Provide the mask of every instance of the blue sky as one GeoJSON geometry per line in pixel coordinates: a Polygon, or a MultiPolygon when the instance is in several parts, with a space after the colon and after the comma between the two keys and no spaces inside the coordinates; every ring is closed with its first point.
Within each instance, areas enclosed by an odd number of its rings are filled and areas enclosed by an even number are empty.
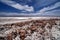
{"type": "Polygon", "coordinates": [[[0,0],[0,16],[60,16],[60,0],[0,0]]]}

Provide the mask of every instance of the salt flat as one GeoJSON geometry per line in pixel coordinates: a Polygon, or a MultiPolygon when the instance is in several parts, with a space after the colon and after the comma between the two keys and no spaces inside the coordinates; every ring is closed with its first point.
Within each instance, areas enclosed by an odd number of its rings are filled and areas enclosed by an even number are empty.
{"type": "Polygon", "coordinates": [[[35,19],[33,20],[41,19],[39,20],[46,19],[60,19],[60,17],[0,17],[0,24],[7,24],[11,23],[22,22],[31,20],[35,19]]]}

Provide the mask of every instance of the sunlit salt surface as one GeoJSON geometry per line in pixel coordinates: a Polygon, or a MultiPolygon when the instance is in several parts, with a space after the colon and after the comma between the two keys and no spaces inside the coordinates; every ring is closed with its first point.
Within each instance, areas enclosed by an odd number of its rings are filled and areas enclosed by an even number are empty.
{"type": "MultiPolygon", "coordinates": [[[[42,38],[44,36],[44,40],[51,40],[53,38],[54,40],[60,40],[60,17],[0,17],[0,30],[2,30],[2,31],[0,31],[0,37],[4,37],[4,36],[7,36],[7,34],[11,33],[12,31],[15,32],[15,30],[20,29],[20,26],[16,26],[16,29],[14,25],[12,27],[11,29],[9,27],[11,27],[11,26],[8,26],[6,25],[6,26],[3,26],[4,24],[14,24],[14,23],[23,22],[24,23],[24,22],[27,22],[32,20],[48,20],[48,19],[59,19],[59,20],[57,20],[55,21],[56,25],[54,24],[52,25],[52,29],[50,30],[49,28],[46,27],[50,26],[50,24],[49,23],[46,23],[45,28],[43,30],[46,30],[43,34],[43,35],[39,34],[39,32],[41,32],[42,31],[42,29],[40,28],[40,24],[39,27],[37,28],[38,31],[37,32],[35,31],[32,34],[30,34],[25,38],[25,40],[43,40],[43,38],[42,38]],[[48,35],[45,33],[48,32],[48,35]],[[39,31],[39,30],[41,30],[39,31]],[[2,25],[2,26],[1,26],[2,25]],[[2,29],[3,29],[3,30],[2,29]],[[52,37],[53,36],[53,37],[52,37]]],[[[33,21],[31,23],[29,23],[29,25],[24,25],[24,26],[21,26],[23,29],[27,29],[27,27],[31,27],[31,25],[36,23],[33,23],[33,21]]],[[[19,36],[17,35],[17,37],[14,39],[13,40],[17,39],[16,40],[19,39],[20,40],[19,36]]],[[[30,33],[30,31],[29,30],[27,30],[30,33]]],[[[51,25],[53,22],[51,22],[51,25]]],[[[53,20],[54,21],[54,20],[53,20]]],[[[36,27],[36,26],[35,26],[36,27]]]]}
{"type": "Polygon", "coordinates": [[[12,23],[20,22],[25,21],[29,20],[28,21],[33,19],[37,20],[38,19],[42,20],[43,19],[47,20],[45,19],[51,19],[49,18],[53,19],[57,19],[55,18],[60,19],[60,17],[0,17],[0,24],[12,23]]]}

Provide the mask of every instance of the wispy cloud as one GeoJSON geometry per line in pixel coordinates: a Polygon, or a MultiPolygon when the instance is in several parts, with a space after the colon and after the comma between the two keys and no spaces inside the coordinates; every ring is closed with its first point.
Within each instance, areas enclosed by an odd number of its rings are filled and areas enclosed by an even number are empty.
{"type": "Polygon", "coordinates": [[[33,16],[37,17],[38,14],[40,16],[42,14],[36,13],[29,13],[31,14],[27,13],[16,13],[12,12],[14,13],[10,12],[0,12],[0,16],[5,16],[12,17],[10,16],[15,17],[35,17],[33,16]]]}
{"type": "MultiPolygon", "coordinates": [[[[19,13],[7,12],[0,12],[0,15],[13,16],[17,16],[15,15],[20,16],[18,15],[22,16],[21,15],[27,16],[28,15],[34,16],[32,15],[40,15],[38,16],[43,15],[51,15],[60,16],[60,9],[56,10],[54,10],[51,9],[53,9],[60,7],[60,2],[58,2],[53,5],[46,7],[44,7],[44,8],[40,10],[35,13],[19,13]],[[51,12],[48,10],[52,10],[51,12]]],[[[13,1],[9,0],[0,0],[2,2],[6,4],[19,10],[23,10],[23,12],[27,12],[26,11],[30,12],[34,11],[34,9],[31,5],[30,7],[27,5],[22,5],[13,1]]],[[[37,6],[36,5],[36,7],[37,7],[37,6]]]]}
{"type": "Polygon", "coordinates": [[[28,14],[26,13],[21,13],[9,12],[0,12],[0,15],[9,15],[7,16],[16,15],[36,15],[40,13],[35,13],[37,14],[33,13],[28,14]]]}
{"type": "Polygon", "coordinates": [[[50,11],[43,13],[37,13],[39,12],[35,13],[29,13],[31,14],[27,13],[29,14],[25,13],[18,13],[6,12],[0,12],[0,15],[7,16],[24,16],[22,17],[27,16],[36,16],[34,17],[41,16],[60,16],[60,10],[52,10],[54,11],[50,11]]]}
{"type": "Polygon", "coordinates": [[[37,12],[43,13],[47,12],[49,10],[56,9],[54,8],[60,7],[60,2],[58,2],[53,5],[46,7],[45,7],[42,9],[37,12]]]}
{"type": "Polygon", "coordinates": [[[19,10],[22,10],[30,12],[34,11],[34,9],[31,5],[30,7],[27,5],[20,5],[20,4],[10,0],[0,0],[2,2],[6,4],[19,10]]]}

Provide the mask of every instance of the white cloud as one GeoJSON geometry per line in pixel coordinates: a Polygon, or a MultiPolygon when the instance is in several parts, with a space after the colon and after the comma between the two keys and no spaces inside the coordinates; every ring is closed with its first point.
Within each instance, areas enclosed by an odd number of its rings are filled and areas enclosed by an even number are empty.
{"type": "Polygon", "coordinates": [[[45,7],[39,11],[37,12],[44,13],[49,10],[56,9],[54,8],[60,7],[60,2],[57,2],[57,3],[51,6],[45,7]]]}
{"type": "Polygon", "coordinates": [[[34,11],[34,10],[32,6],[30,7],[27,5],[25,5],[24,8],[25,10],[30,11],[34,11]]]}
{"type": "Polygon", "coordinates": [[[51,11],[45,12],[45,14],[52,15],[60,15],[60,10],[55,10],[51,11]]]}
{"type": "Polygon", "coordinates": [[[11,16],[19,16],[24,15],[25,16],[30,15],[28,16],[37,15],[41,15],[38,13],[29,13],[31,14],[27,13],[21,13],[9,12],[0,12],[0,15],[11,16]]]}
{"type": "Polygon", "coordinates": [[[19,10],[23,10],[31,12],[35,10],[34,9],[32,6],[30,7],[27,5],[20,5],[20,4],[10,0],[0,0],[2,2],[6,4],[19,10]]]}
{"type": "Polygon", "coordinates": [[[9,16],[42,16],[40,15],[45,16],[43,15],[48,16],[48,15],[51,16],[60,16],[60,10],[52,10],[54,11],[50,11],[43,13],[29,13],[31,14],[27,13],[20,13],[8,12],[0,12],[0,15],[9,16]]]}

